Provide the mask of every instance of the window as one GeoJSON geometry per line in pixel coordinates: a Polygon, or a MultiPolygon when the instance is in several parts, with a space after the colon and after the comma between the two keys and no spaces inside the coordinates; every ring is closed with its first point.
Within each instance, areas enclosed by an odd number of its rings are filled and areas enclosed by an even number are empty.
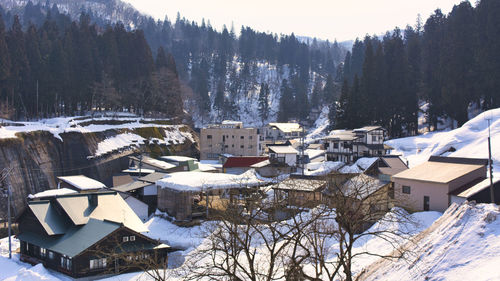
{"type": "Polygon", "coordinates": [[[90,269],[95,269],[106,268],[107,266],[107,262],[106,258],[101,258],[99,259],[91,259],[90,262],[90,269]]]}
{"type": "Polygon", "coordinates": [[[135,241],[135,236],[130,236],[130,241],[135,241]]]}
{"type": "Polygon", "coordinates": [[[207,139],[212,139],[212,135],[207,135],[207,139]]]}
{"type": "Polygon", "coordinates": [[[406,194],[411,194],[411,187],[409,186],[402,186],[402,192],[406,194]]]}
{"type": "Polygon", "coordinates": [[[129,237],[128,236],[124,236],[123,238],[123,242],[128,242],[129,241],[129,237]]]}
{"type": "Polygon", "coordinates": [[[232,144],[232,148],[234,148],[234,144],[232,144]]]}
{"type": "Polygon", "coordinates": [[[372,136],[372,141],[377,141],[377,136],[372,136]]]}
{"type": "Polygon", "coordinates": [[[334,149],[338,149],[339,145],[336,141],[334,144],[333,142],[333,147],[334,149]]]}
{"type": "Polygon", "coordinates": [[[209,148],[213,148],[212,147],[211,143],[210,145],[208,145],[209,148]]]}
{"type": "Polygon", "coordinates": [[[249,139],[253,139],[253,136],[249,136],[249,139]]]}
{"type": "Polygon", "coordinates": [[[251,149],[253,148],[253,145],[249,145],[248,148],[251,149]]]}
{"type": "Polygon", "coordinates": [[[72,264],[71,258],[69,258],[66,256],[61,256],[60,261],[60,265],[63,269],[64,268],[68,270],[71,270],[72,264]]]}
{"type": "Polygon", "coordinates": [[[49,259],[52,259],[50,260],[54,259],[54,253],[51,251],[49,251],[48,254],[49,259]]]}
{"type": "Polygon", "coordinates": [[[40,255],[42,258],[46,257],[46,249],[41,247],[40,248],[40,255]]]}
{"type": "Polygon", "coordinates": [[[244,136],[240,136],[240,139],[244,139],[244,136]]]}
{"type": "Polygon", "coordinates": [[[226,148],[228,148],[228,145],[223,146],[226,148]]]}
{"type": "Polygon", "coordinates": [[[244,147],[244,145],[241,145],[240,148],[243,149],[244,147]]]}
{"type": "Polygon", "coordinates": [[[234,135],[232,135],[232,139],[234,139],[234,135]]]}

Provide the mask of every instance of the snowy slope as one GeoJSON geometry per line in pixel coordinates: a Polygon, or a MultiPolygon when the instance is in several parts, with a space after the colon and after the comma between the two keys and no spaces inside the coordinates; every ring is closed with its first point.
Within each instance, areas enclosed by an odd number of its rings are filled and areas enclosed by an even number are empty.
{"type": "Polygon", "coordinates": [[[431,227],[415,237],[414,241],[405,245],[409,251],[414,252],[414,257],[407,261],[401,260],[396,262],[380,261],[369,266],[367,271],[363,274],[361,280],[458,280],[473,280],[477,281],[488,280],[500,280],[500,272],[498,268],[500,261],[500,211],[498,205],[488,204],[480,204],[476,206],[471,203],[459,205],[453,204],[431,227]]]}
{"type": "Polygon", "coordinates": [[[483,158],[488,158],[488,146],[487,142],[488,134],[488,119],[492,120],[490,128],[491,132],[492,155],[495,172],[500,172],[500,134],[500,108],[481,113],[474,118],[470,120],[461,127],[450,131],[425,133],[419,136],[390,140],[385,143],[395,148],[393,154],[400,154],[408,160],[410,167],[420,164],[428,160],[429,157],[438,155],[456,157],[483,158]]]}

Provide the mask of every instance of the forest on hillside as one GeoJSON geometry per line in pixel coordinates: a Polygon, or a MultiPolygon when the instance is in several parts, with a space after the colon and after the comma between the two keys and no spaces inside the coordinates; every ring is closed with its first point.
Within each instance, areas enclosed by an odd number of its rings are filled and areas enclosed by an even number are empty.
{"type": "Polygon", "coordinates": [[[78,23],[55,10],[49,12],[39,27],[31,23],[24,28],[18,16],[12,16],[12,26],[7,30],[0,14],[0,104],[3,118],[21,119],[80,114],[94,110],[127,110],[138,113],[157,113],[167,117],[179,116],[182,112],[180,85],[174,59],[160,48],[155,60],[141,30],[127,31],[120,24],[102,29],[91,23],[89,15],[82,14],[78,23]]]}
{"type": "Polygon", "coordinates": [[[351,51],[347,53],[342,71],[343,77],[340,100],[331,104],[330,118],[333,128],[354,128],[369,124],[381,125],[387,128],[392,137],[397,137],[417,134],[418,124],[419,104],[428,103],[426,115],[429,130],[437,129],[440,118],[447,117],[457,121],[458,127],[468,121],[468,110],[471,105],[476,105],[484,110],[500,107],[500,61],[499,57],[500,41],[500,0],[480,0],[474,8],[467,0],[455,6],[449,14],[445,16],[438,8],[423,24],[419,19],[414,27],[408,26],[404,31],[397,29],[388,33],[381,39],[376,36],[367,36],[362,40],[356,40],[351,51]]]}
{"type": "MultiPolygon", "coordinates": [[[[320,41],[315,39],[301,40],[293,35],[280,35],[255,31],[249,27],[241,27],[239,37],[235,33],[234,26],[228,29],[225,25],[219,32],[208,21],[200,24],[186,20],[179,15],[173,23],[168,19],[157,21],[145,16],[137,20],[131,33],[138,34],[146,40],[154,58],[160,48],[173,57],[179,77],[187,87],[182,87],[189,93],[183,93],[195,101],[200,116],[216,111],[225,118],[238,118],[237,100],[243,99],[252,91],[272,88],[269,81],[263,81],[258,77],[258,70],[265,64],[277,69],[279,73],[289,79],[292,98],[287,104],[293,104],[294,109],[299,107],[304,109],[287,112],[289,118],[306,118],[312,106],[318,106],[317,102],[309,103],[312,83],[316,83],[321,89],[328,76],[339,78],[338,68],[347,50],[343,48],[336,42],[320,41]]],[[[92,96],[92,87],[83,88],[83,84],[91,85],[95,82],[114,85],[118,94],[124,101],[131,102],[137,95],[131,94],[140,87],[148,89],[151,82],[133,85],[132,80],[140,80],[151,75],[152,70],[148,50],[144,50],[143,59],[137,59],[146,63],[137,67],[131,66],[136,78],[121,76],[118,70],[107,70],[96,69],[93,73],[95,79],[80,80],[81,86],[73,96],[92,96]]],[[[21,29],[27,32],[31,27],[43,29],[48,15],[63,34],[74,24],[81,30],[85,30],[80,21],[72,23],[60,13],[56,5],[52,5],[48,2],[34,4],[30,2],[25,6],[14,11],[0,9],[0,14],[5,18],[7,36],[14,25],[15,14],[19,14],[21,29]]],[[[130,28],[123,25],[106,21],[92,10],[81,11],[88,22],[83,23],[89,27],[97,38],[112,30],[121,32],[130,28]]],[[[16,117],[33,116],[35,112],[27,108],[28,114],[22,114],[25,110],[20,103],[10,101],[17,113],[16,117]]],[[[74,101],[80,105],[64,110],[68,114],[82,108],[89,109],[91,101],[74,101]]],[[[98,44],[89,48],[100,52],[109,52],[109,47],[98,44]]],[[[127,46],[118,42],[114,48],[125,54],[127,46]]],[[[21,90],[21,95],[34,95],[32,90],[16,89],[14,96],[21,90]]],[[[269,106],[259,107],[262,116],[269,116],[269,106]]],[[[263,92],[270,104],[270,90],[263,92]]],[[[119,67],[130,66],[130,62],[122,62],[119,67]]],[[[180,98],[177,102],[177,109],[182,107],[180,98]]],[[[137,104],[134,108],[143,109],[144,105],[137,104]]],[[[104,63],[96,62],[97,68],[104,63]]],[[[55,113],[49,109],[48,114],[55,113]]],[[[103,58],[110,59],[105,54],[103,58]]]]}

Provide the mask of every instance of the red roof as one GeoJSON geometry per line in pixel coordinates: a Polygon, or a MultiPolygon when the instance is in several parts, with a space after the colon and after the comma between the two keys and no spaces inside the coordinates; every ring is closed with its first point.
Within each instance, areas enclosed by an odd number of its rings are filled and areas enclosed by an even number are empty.
{"type": "Polygon", "coordinates": [[[263,157],[246,156],[242,157],[229,157],[223,166],[223,168],[227,168],[246,167],[250,167],[250,166],[263,161],[268,160],[267,156],[263,157]]]}

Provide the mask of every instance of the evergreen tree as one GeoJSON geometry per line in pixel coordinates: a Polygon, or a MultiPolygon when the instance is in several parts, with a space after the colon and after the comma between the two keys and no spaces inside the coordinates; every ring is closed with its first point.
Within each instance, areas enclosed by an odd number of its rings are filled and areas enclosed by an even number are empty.
{"type": "Polygon", "coordinates": [[[294,104],[294,100],[292,90],[289,86],[287,80],[283,78],[280,91],[281,93],[279,105],[278,118],[278,122],[286,122],[290,119],[291,115],[292,108],[294,104]]]}
{"type": "Polygon", "coordinates": [[[265,122],[268,118],[269,112],[269,96],[270,92],[268,84],[264,83],[261,83],[261,84],[258,101],[259,116],[261,117],[262,124],[263,126],[265,122]]]}

